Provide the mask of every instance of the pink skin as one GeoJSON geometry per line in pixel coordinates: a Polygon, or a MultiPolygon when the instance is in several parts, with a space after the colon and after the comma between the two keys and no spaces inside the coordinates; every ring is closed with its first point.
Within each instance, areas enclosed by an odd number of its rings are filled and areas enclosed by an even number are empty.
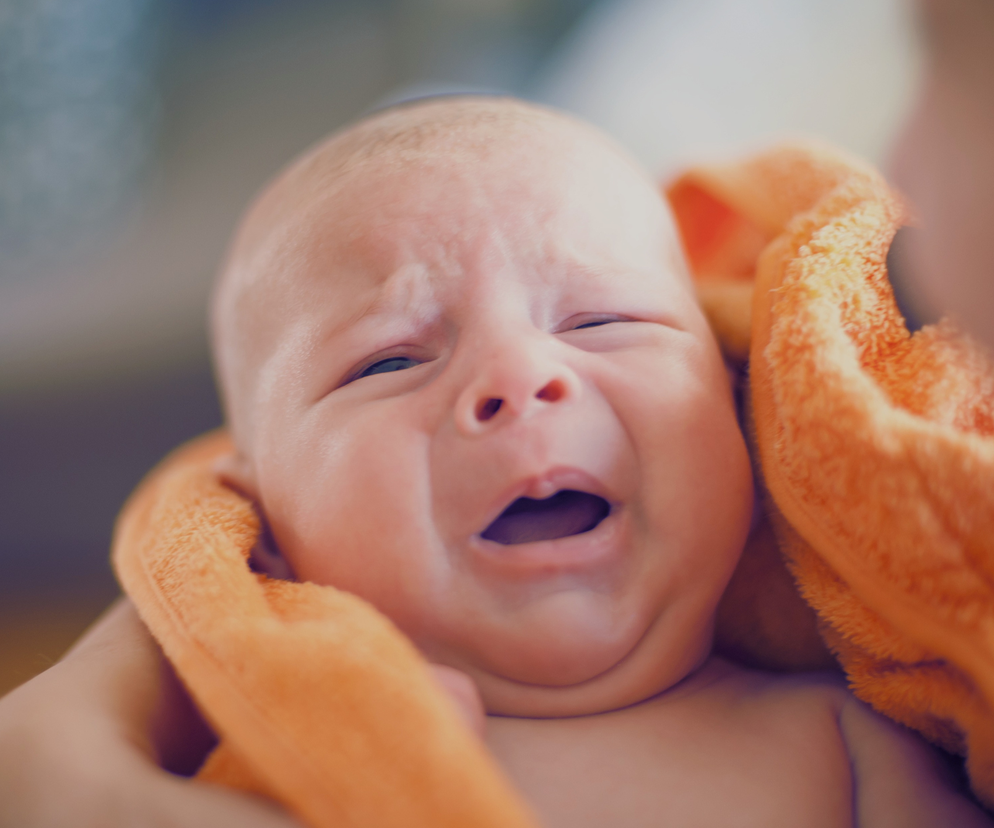
{"type": "Polygon", "coordinates": [[[925,25],[928,54],[925,78],[915,107],[899,137],[891,164],[894,181],[909,197],[917,214],[919,231],[910,238],[898,264],[912,289],[912,300],[938,314],[950,313],[985,344],[994,348],[994,210],[994,6],[987,0],[927,0],[919,3],[925,25]]]}
{"type": "MultiPolygon", "coordinates": [[[[365,597],[395,622],[432,662],[461,670],[475,681],[488,712],[524,716],[578,715],[612,709],[645,699],[677,683],[703,663],[709,653],[714,610],[743,545],[752,510],[752,480],[723,362],[686,278],[668,214],[651,181],[599,135],[559,116],[508,102],[459,103],[471,112],[465,122],[411,150],[385,149],[371,158],[336,167],[342,151],[335,139],[292,169],[260,200],[239,237],[216,305],[219,363],[239,453],[229,466],[229,478],[259,501],[289,571],[299,579],[334,585],[365,597]],[[611,514],[589,533],[506,547],[479,535],[517,496],[545,497],[564,487],[599,494],[612,505],[611,514]],[[397,355],[412,358],[406,370],[356,377],[366,366],[397,355]],[[499,126],[471,115],[489,108],[512,107],[521,120],[499,126]]],[[[381,116],[404,124],[432,117],[444,101],[381,116]]]]}

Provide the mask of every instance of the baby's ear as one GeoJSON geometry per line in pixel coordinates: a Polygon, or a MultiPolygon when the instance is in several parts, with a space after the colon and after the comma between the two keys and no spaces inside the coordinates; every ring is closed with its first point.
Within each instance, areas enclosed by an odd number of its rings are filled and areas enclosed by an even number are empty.
{"type": "Polygon", "coordinates": [[[249,562],[253,571],[265,574],[274,579],[280,580],[295,581],[296,579],[290,565],[280,552],[264,518],[260,515],[262,525],[259,537],[251,551],[249,562]]]}
{"type": "Polygon", "coordinates": [[[295,580],[293,573],[286,559],[280,554],[261,509],[254,475],[249,462],[239,454],[231,453],[219,457],[214,463],[214,470],[223,483],[253,502],[261,523],[260,535],[250,554],[249,562],[252,569],[279,580],[295,580]]]}
{"type": "Polygon", "coordinates": [[[213,466],[215,472],[223,483],[253,502],[258,503],[258,492],[253,471],[249,462],[246,458],[239,454],[232,452],[216,459],[213,466]]]}

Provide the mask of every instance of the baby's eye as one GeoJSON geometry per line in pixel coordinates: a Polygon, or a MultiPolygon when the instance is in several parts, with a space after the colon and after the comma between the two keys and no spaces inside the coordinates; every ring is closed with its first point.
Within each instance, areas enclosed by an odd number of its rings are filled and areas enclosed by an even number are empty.
{"type": "Polygon", "coordinates": [[[421,364],[418,360],[407,356],[395,356],[380,360],[368,366],[352,378],[356,379],[373,375],[404,370],[415,366],[421,364]]]}
{"type": "Polygon", "coordinates": [[[579,314],[566,320],[561,326],[559,330],[561,332],[573,331],[603,326],[616,322],[631,321],[629,317],[611,314],[603,314],[586,313],[579,314]]]}

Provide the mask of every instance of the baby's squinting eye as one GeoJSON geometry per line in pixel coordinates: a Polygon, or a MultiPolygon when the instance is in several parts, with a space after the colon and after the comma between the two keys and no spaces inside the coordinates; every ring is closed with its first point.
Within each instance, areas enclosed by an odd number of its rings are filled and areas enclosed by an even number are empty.
{"type": "Polygon", "coordinates": [[[618,322],[632,321],[630,317],[615,315],[584,313],[572,317],[564,322],[559,329],[560,332],[566,332],[599,327],[618,322]]]}
{"type": "Polygon", "coordinates": [[[377,374],[387,373],[404,370],[415,366],[421,364],[418,360],[407,356],[395,356],[380,360],[368,366],[359,373],[352,379],[357,379],[377,374]]]}

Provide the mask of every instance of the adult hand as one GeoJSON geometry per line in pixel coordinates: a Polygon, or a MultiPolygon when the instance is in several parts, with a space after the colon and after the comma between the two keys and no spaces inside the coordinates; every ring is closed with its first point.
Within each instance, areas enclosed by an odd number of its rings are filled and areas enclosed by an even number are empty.
{"type": "Polygon", "coordinates": [[[115,604],[59,663],[0,700],[0,828],[110,828],[142,826],[161,828],[299,828],[299,824],[270,802],[184,778],[178,774],[192,771],[210,748],[213,739],[130,603],[124,599],[115,604]]]}

